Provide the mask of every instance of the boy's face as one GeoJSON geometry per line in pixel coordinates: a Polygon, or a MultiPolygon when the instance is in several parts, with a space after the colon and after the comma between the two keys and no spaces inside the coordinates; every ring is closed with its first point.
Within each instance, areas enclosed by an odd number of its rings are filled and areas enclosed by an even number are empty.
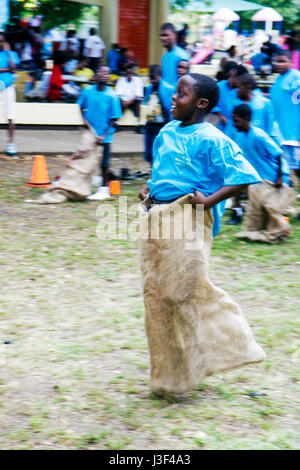
{"type": "Polygon", "coordinates": [[[233,69],[229,71],[228,76],[228,84],[232,89],[237,88],[238,80],[238,78],[236,70],[233,69]]]}
{"type": "Polygon", "coordinates": [[[237,92],[238,96],[241,100],[247,99],[250,97],[251,93],[253,90],[252,86],[250,84],[242,83],[238,83],[238,88],[237,92]]]}
{"type": "Polygon", "coordinates": [[[150,77],[150,81],[153,86],[154,84],[154,86],[158,84],[161,78],[161,76],[159,75],[151,75],[150,77]]]}
{"type": "Polygon", "coordinates": [[[171,112],[174,119],[181,121],[185,125],[191,125],[196,123],[201,109],[204,111],[208,104],[208,100],[201,98],[197,98],[194,88],[195,81],[191,76],[185,75],[179,80],[175,94],[172,97],[172,103],[171,112]]]}
{"type": "Polygon", "coordinates": [[[179,78],[180,78],[185,75],[189,73],[189,63],[186,61],[180,61],[177,66],[177,73],[179,78]]]}
{"type": "Polygon", "coordinates": [[[167,30],[161,30],[160,33],[160,37],[161,45],[166,48],[168,49],[172,49],[176,43],[177,38],[175,33],[171,30],[165,29],[167,30]]]}
{"type": "Polygon", "coordinates": [[[248,132],[248,131],[250,127],[250,122],[244,118],[241,117],[236,114],[233,114],[233,117],[234,125],[238,131],[243,132],[248,132]]]}
{"type": "Polygon", "coordinates": [[[110,71],[109,67],[103,66],[99,68],[96,75],[96,79],[97,83],[101,83],[103,84],[107,83],[109,79],[110,71]]]}
{"type": "Polygon", "coordinates": [[[126,77],[128,81],[131,81],[134,75],[134,73],[133,69],[129,68],[128,68],[125,73],[126,77]]]}
{"type": "Polygon", "coordinates": [[[277,56],[275,59],[274,63],[275,69],[277,73],[282,74],[286,73],[290,69],[292,65],[291,61],[288,57],[284,56],[277,56]]]}

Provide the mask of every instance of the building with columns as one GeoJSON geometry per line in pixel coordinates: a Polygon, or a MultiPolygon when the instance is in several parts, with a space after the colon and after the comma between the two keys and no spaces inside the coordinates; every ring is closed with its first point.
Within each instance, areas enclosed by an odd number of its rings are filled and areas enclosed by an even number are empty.
{"type": "Polygon", "coordinates": [[[167,21],[169,10],[169,0],[68,0],[74,2],[100,6],[99,20],[100,24],[99,33],[109,50],[111,43],[118,43],[121,47],[125,47],[132,51],[140,67],[146,67],[150,64],[159,63],[163,52],[159,39],[159,28],[161,24],[167,21]]]}

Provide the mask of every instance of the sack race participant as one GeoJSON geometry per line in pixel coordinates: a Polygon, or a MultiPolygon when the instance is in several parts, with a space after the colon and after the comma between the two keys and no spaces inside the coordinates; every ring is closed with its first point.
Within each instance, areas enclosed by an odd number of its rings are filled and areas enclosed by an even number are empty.
{"type": "Polygon", "coordinates": [[[96,135],[92,128],[85,128],[82,133],[79,146],[77,152],[73,154],[70,160],[68,161],[64,170],[58,181],[53,184],[46,193],[42,194],[40,198],[36,200],[28,200],[25,202],[32,202],[38,204],[50,204],[61,203],[67,201],[81,201],[91,194],[92,190],[92,178],[98,166],[98,156],[96,135]]]}
{"type": "Polygon", "coordinates": [[[154,142],[152,176],[140,193],[141,203],[141,266],[146,318],[146,327],[151,359],[151,390],[157,394],[188,392],[197,386],[206,375],[264,360],[265,354],[255,341],[248,325],[239,308],[224,291],[214,286],[208,278],[208,265],[212,236],[218,234],[221,216],[224,212],[225,200],[244,189],[248,184],[261,181],[256,171],[243,157],[238,146],[212,125],[204,121],[205,117],[217,103],[219,91],[213,79],[198,74],[184,75],[179,81],[176,92],[172,100],[172,114],[174,119],[161,130],[154,142]],[[204,223],[197,226],[195,245],[190,248],[191,234],[196,221],[197,206],[204,208],[204,223]],[[186,203],[195,206],[184,217],[185,223],[182,236],[172,236],[182,216],[182,208],[186,203]]]}
{"type": "Polygon", "coordinates": [[[237,130],[236,142],[243,151],[246,158],[249,162],[256,170],[263,181],[253,187],[248,187],[248,193],[249,201],[244,223],[241,231],[236,234],[237,238],[247,239],[251,241],[256,241],[270,243],[278,242],[283,240],[290,234],[290,227],[289,223],[283,215],[292,215],[296,212],[292,205],[294,198],[294,193],[293,189],[289,187],[289,167],[287,161],[282,157],[283,151],[269,135],[261,129],[251,125],[251,118],[252,112],[250,106],[243,104],[236,107],[233,112],[233,119],[235,127],[237,130]]]}

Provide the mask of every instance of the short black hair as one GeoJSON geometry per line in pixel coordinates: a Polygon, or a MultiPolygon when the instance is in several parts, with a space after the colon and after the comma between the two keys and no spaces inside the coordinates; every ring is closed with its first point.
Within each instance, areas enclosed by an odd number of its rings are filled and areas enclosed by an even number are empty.
{"type": "Polygon", "coordinates": [[[227,77],[231,69],[232,70],[237,70],[238,66],[238,65],[236,62],[232,61],[227,61],[223,67],[223,71],[226,77],[227,77]]]}
{"type": "Polygon", "coordinates": [[[248,69],[244,66],[240,64],[240,65],[237,66],[236,71],[236,75],[239,76],[246,74],[249,74],[248,69]]]}
{"type": "Polygon", "coordinates": [[[157,76],[161,76],[161,66],[157,64],[154,64],[149,67],[149,76],[152,77],[157,76]]]}
{"type": "Polygon", "coordinates": [[[169,30],[175,33],[176,35],[176,30],[173,24],[171,23],[165,23],[161,25],[160,30],[160,31],[169,30]]]}
{"type": "Polygon", "coordinates": [[[195,73],[188,74],[195,82],[194,88],[197,98],[203,98],[208,100],[208,105],[206,109],[207,114],[217,105],[219,98],[219,88],[217,85],[215,80],[211,78],[201,74],[195,73]]]}
{"type": "Polygon", "coordinates": [[[241,104],[237,106],[236,106],[233,111],[233,115],[236,115],[250,122],[251,120],[252,115],[252,111],[250,107],[246,104],[241,104]]]}
{"type": "Polygon", "coordinates": [[[256,81],[252,74],[245,73],[247,74],[240,75],[238,81],[239,84],[248,85],[249,85],[253,88],[251,89],[256,89],[257,87],[256,81]]]}
{"type": "Polygon", "coordinates": [[[290,61],[292,58],[292,51],[288,50],[285,50],[283,49],[279,51],[274,54],[275,58],[279,56],[283,56],[288,58],[290,61]]]}

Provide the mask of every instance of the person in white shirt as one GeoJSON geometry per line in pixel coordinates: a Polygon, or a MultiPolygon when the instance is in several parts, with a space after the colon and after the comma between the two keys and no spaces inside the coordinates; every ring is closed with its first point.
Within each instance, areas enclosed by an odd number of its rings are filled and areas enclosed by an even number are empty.
{"type": "Polygon", "coordinates": [[[90,32],[90,36],[86,39],[85,46],[85,56],[89,58],[89,66],[95,73],[101,63],[102,56],[104,55],[104,51],[106,47],[103,41],[100,37],[96,35],[96,30],[92,27],[89,32],[90,32]]]}
{"type": "Polygon", "coordinates": [[[141,128],[139,123],[140,113],[140,106],[142,99],[143,101],[144,93],[143,83],[141,78],[134,75],[134,66],[128,66],[125,72],[125,76],[118,79],[115,90],[121,101],[122,111],[128,108],[131,109],[138,120],[138,128],[137,130],[139,133],[141,128]]]}

